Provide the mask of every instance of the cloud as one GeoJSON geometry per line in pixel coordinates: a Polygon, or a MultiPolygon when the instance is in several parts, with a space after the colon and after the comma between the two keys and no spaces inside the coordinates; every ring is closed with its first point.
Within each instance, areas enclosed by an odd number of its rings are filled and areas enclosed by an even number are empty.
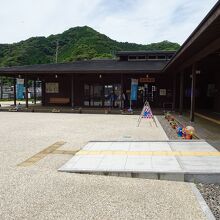
{"type": "Polygon", "coordinates": [[[47,36],[51,34],[61,33],[71,27],[88,25],[114,39],[120,41],[125,41],[145,44],[164,40],[168,40],[182,43],[186,39],[217,1],[217,0],[162,0],[64,0],[6,0],[1,0],[0,17],[0,24],[1,30],[0,43],[8,43],[17,42],[33,36],[47,36]]]}

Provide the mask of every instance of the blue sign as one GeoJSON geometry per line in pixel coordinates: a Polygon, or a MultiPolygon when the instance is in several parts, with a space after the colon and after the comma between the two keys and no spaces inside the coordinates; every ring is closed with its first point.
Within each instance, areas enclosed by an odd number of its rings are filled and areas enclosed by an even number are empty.
{"type": "Polygon", "coordinates": [[[131,82],[131,89],[130,100],[132,101],[136,101],[137,100],[137,96],[138,84],[138,80],[136,79],[132,79],[131,82]]]}
{"type": "Polygon", "coordinates": [[[16,98],[19,99],[23,99],[24,97],[24,80],[22,79],[17,79],[17,83],[16,88],[17,92],[16,90],[16,98]]]}

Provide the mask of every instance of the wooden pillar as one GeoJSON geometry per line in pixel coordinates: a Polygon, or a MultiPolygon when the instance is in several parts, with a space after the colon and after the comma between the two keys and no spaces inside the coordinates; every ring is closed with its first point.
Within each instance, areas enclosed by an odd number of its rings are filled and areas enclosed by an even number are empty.
{"type": "Polygon", "coordinates": [[[16,95],[17,97],[16,90],[16,78],[13,79],[14,95],[14,106],[16,106],[16,95]]]}
{"type": "Polygon", "coordinates": [[[0,91],[1,89],[0,93],[1,95],[0,97],[2,100],[3,96],[3,77],[1,77],[0,82],[0,91]]]}
{"type": "Polygon", "coordinates": [[[34,80],[34,104],[36,104],[36,80],[34,80]]]}
{"type": "Polygon", "coordinates": [[[105,107],[105,86],[104,75],[102,75],[101,86],[102,84],[102,107],[105,107]]]}
{"type": "Polygon", "coordinates": [[[176,101],[176,73],[174,73],[173,80],[173,101],[172,110],[175,111],[176,101]]]}
{"type": "Polygon", "coordinates": [[[28,80],[26,76],[24,82],[25,80],[25,96],[26,104],[26,108],[28,108],[28,80]]]}
{"type": "Polygon", "coordinates": [[[121,83],[121,109],[124,109],[124,103],[122,102],[124,102],[123,98],[124,88],[123,75],[122,73],[121,76],[121,81],[120,79],[121,83]]]}
{"type": "Polygon", "coordinates": [[[183,95],[184,91],[184,72],[181,72],[180,75],[180,90],[179,105],[179,114],[182,115],[183,113],[183,97],[184,93],[183,95]]]}
{"type": "Polygon", "coordinates": [[[41,102],[42,106],[45,106],[46,101],[45,94],[46,93],[45,90],[45,79],[41,79],[41,92],[42,90],[41,98],[41,102]]]}
{"type": "Polygon", "coordinates": [[[191,92],[191,99],[190,114],[190,121],[193,122],[194,122],[195,105],[195,94],[196,78],[196,64],[193,64],[192,69],[192,77],[191,92]]]}
{"type": "Polygon", "coordinates": [[[74,75],[72,75],[71,78],[71,107],[74,108],[74,75]]]}

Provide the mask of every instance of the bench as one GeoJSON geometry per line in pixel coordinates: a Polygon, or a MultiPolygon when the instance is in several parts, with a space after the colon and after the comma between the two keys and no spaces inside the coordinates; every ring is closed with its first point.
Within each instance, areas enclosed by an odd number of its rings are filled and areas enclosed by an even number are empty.
{"type": "Polygon", "coordinates": [[[56,97],[51,97],[49,100],[49,104],[69,104],[70,102],[70,98],[62,98],[58,97],[60,98],[56,97]]]}

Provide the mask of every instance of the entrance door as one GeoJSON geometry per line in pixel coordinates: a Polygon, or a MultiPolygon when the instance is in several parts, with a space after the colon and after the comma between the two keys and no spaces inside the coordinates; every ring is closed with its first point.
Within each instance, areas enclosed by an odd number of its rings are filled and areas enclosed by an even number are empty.
{"type": "Polygon", "coordinates": [[[105,84],[104,86],[101,84],[84,84],[84,106],[93,107],[116,107],[120,108],[121,106],[121,85],[119,84],[105,84]]]}
{"type": "Polygon", "coordinates": [[[154,105],[154,103],[156,99],[156,86],[154,84],[150,83],[146,84],[143,84],[139,85],[138,90],[138,96],[137,107],[142,107],[144,104],[146,100],[152,105],[154,105]]]}
{"type": "Polygon", "coordinates": [[[121,85],[119,84],[108,84],[110,85],[105,85],[104,88],[104,107],[119,107],[117,108],[121,107],[121,85]]]}
{"type": "Polygon", "coordinates": [[[102,107],[103,105],[103,86],[99,84],[84,84],[84,106],[93,107],[102,107]]]}

